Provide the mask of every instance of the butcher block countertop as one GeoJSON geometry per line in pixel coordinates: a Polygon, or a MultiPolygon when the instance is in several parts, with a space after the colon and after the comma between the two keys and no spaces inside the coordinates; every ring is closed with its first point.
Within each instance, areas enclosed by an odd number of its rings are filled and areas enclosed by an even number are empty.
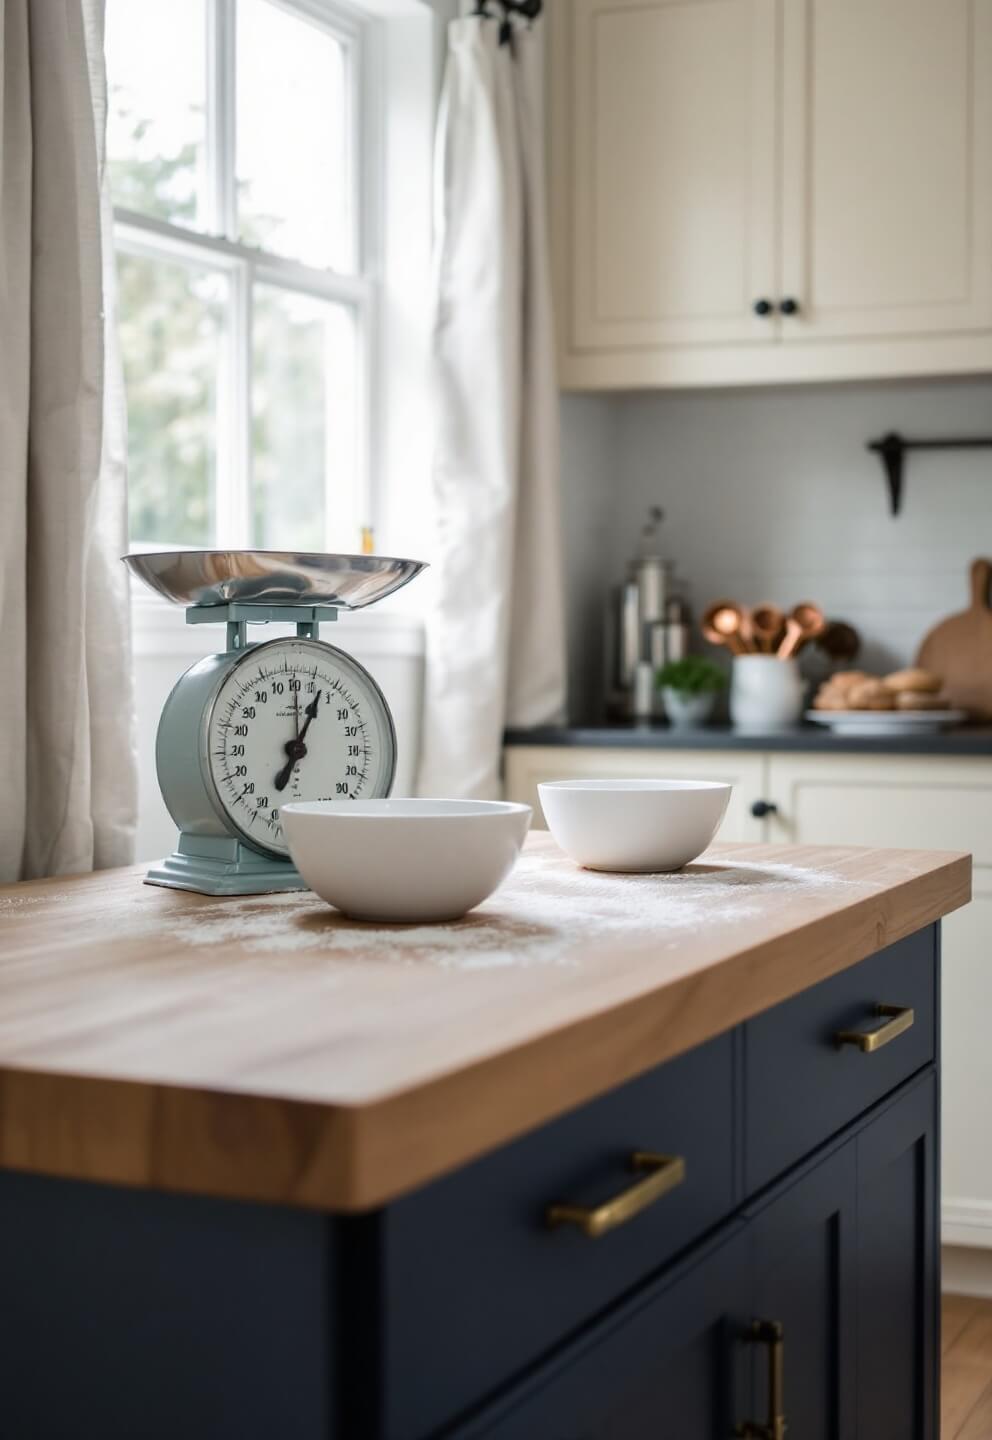
{"type": "Polygon", "coordinates": [[[874,849],[719,845],[686,871],[669,876],[618,876],[580,871],[543,834],[531,836],[515,873],[493,897],[464,921],[443,926],[381,927],[348,922],[309,893],[221,900],[142,885],[140,868],[0,887],[0,1166],[84,1179],[341,1211],[378,1206],[671,1058],[938,919],[970,899],[971,861],[962,854],[874,849]]]}

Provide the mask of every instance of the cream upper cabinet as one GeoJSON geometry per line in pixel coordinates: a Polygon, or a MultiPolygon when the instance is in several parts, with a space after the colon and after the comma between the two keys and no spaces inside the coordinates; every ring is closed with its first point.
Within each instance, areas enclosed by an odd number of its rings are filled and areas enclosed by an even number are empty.
{"type": "Polygon", "coordinates": [[[970,372],[992,369],[992,0],[551,0],[552,176],[556,289],[563,384],[577,388],[771,382],[970,372]]]}
{"type": "Polygon", "coordinates": [[[798,315],[781,327],[784,343],[805,343],[809,337],[908,336],[989,330],[992,325],[992,4],[987,0],[785,0],[783,62],[783,230],[782,293],[799,299],[798,315]]]}
{"type": "Polygon", "coordinates": [[[572,335],[581,347],[602,348],[735,341],[769,343],[776,323],[754,315],[753,301],[774,294],[776,247],[774,224],[776,108],[776,0],[669,0],[632,6],[628,0],[569,0],[562,8],[571,12],[571,118],[575,143],[571,283],[572,335]]]}

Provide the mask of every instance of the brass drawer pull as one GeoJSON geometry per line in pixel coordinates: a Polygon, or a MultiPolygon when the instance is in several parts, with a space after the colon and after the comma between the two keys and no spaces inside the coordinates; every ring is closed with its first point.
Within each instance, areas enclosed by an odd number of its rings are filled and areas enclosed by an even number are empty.
{"type": "Polygon", "coordinates": [[[594,1209],[563,1203],[552,1204],[545,1213],[548,1225],[574,1224],[588,1237],[597,1238],[633,1218],[684,1181],[686,1170],[684,1158],[637,1150],[631,1157],[631,1168],[635,1171],[648,1171],[648,1175],[594,1209]]]}
{"type": "Polygon", "coordinates": [[[752,1342],[768,1346],[768,1403],[769,1415],[766,1423],[745,1422],[737,1426],[735,1433],[744,1440],[785,1440],[787,1425],[784,1410],[784,1332],[781,1322],[754,1319],[745,1338],[752,1342]]]}
{"type": "Polygon", "coordinates": [[[853,1045],[864,1053],[870,1053],[880,1049],[907,1031],[913,1026],[915,1019],[914,1009],[888,1005],[877,1005],[874,1010],[877,1017],[891,1017],[888,1022],[874,1029],[865,1031],[849,1030],[841,1030],[836,1033],[834,1038],[836,1046],[853,1045]]]}

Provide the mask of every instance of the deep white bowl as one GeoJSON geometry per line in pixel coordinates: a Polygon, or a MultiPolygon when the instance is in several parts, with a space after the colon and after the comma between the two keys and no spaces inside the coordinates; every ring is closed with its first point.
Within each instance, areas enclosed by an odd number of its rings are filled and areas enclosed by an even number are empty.
{"type": "Polygon", "coordinates": [[[723,782],[653,779],[556,780],[539,784],[540,801],[551,833],[563,850],[578,864],[589,869],[628,872],[665,872],[679,869],[701,854],[715,837],[727,808],[732,786],[723,782]]]}
{"type": "Polygon", "coordinates": [[[354,919],[396,923],[425,923],[457,919],[487,898],[513,868],[529,827],[532,812],[528,805],[466,800],[386,799],[288,803],[280,812],[291,856],[304,880],[320,897],[354,919]]]}

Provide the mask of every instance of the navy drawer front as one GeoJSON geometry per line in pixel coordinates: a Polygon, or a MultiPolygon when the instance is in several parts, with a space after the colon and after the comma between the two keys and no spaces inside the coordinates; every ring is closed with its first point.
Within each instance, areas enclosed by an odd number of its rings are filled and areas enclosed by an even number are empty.
{"type": "Polygon", "coordinates": [[[704,1245],[593,1328],[530,1379],[459,1430],[453,1440],[676,1440],[701,1440],[734,1435],[736,1423],[754,1411],[749,1380],[750,1354],[735,1338],[745,1333],[751,1318],[749,1287],[749,1238],[742,1228],[730,1225],[720,1232],[719,1240],[704,1245]]]}
{"type": "Polygon", "coordinates": [[[385,1351],[385,1431],[392,1440],[415,1440],[469,1408],[653,1272],[731,1211],[734,1205],[734,1039],[728,1033],[442,1181],[396,1203],[383,1216],[382,1286],[385,1351]],[[640,1149],[685,1157],[685,1180],[632,1219],[594,1240],[573,1226],[548,1227],[545,1211],[557,1201],[593,1206],[634,1183],[629,1157],[640,1149]]]}
{"type": "Polygon", "coordinates": [[[872,957],[746,1023],[744,1027],[745,1119],[745,1190],[750,1195],[774,1179],[933,1059],[935,1043],[936,930],[932,927],[901,940],[872,957]],[[866,1054],[851,1044],[838,1045],[835,1036],[842,1031],[864,1032],[882,1023],[875,1013],[879,1005],[914,1009],[914,1024],[882,1048],[866,1054]]]}

